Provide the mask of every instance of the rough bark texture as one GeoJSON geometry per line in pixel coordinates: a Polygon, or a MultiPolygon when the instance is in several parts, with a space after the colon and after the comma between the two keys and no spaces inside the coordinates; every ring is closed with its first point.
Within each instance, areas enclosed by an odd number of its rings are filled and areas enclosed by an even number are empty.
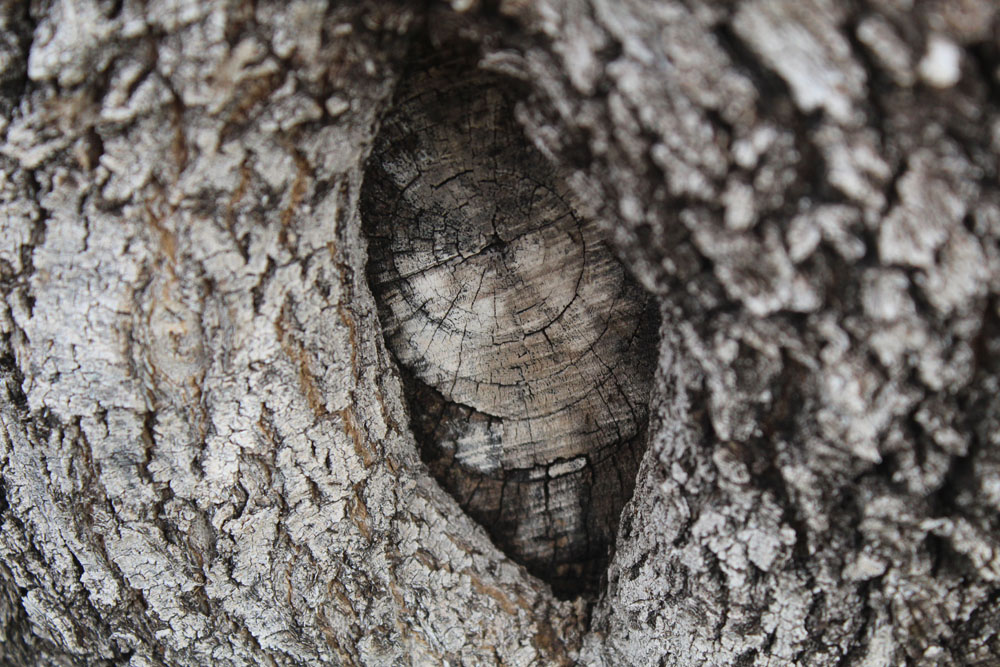
{"type": "Polygon", "coordinates": [[[0,661],[15,664],[694,664],[993,664],[1000,658],[1000,329],[999,18],[991,0],[517,1],[442,5],[63,0],[0,5],[0,661]],[[527,87],[516,114],[533,143],[564,176],[583,217],[597,223],[662,312],[658,362],[650,399],[649,442],[598,601],[563,601],[499,550],[421,464],[399,376],[385,345],[369,284],[359,202],[366,161],[414,39],[442,46],[461,40],[481,50],[481,66],[527,87]]]}

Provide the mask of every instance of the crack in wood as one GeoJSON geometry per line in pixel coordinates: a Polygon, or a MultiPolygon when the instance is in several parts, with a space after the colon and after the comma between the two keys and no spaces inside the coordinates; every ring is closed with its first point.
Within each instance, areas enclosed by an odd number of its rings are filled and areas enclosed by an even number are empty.
{"type": "Polygon", "coordinates": [[[420,60],[400,85],[396,105],[384,122],[366,173],[361,202],[369,244],[369,280],[378,304],[387,344],[399,363],[411,414],[411,425],[430,471],[472,517],[485,526],[502,549],[565,596],[593,590],[605,568],[622,507],[632,493],[635,473],[646,443],[647,402],[654,360],[655,309],[607,248],[596,223],[577,216],[552,171],[526,140],[515,120],[512,82],[476,70],[469,58],[420,60]]]}

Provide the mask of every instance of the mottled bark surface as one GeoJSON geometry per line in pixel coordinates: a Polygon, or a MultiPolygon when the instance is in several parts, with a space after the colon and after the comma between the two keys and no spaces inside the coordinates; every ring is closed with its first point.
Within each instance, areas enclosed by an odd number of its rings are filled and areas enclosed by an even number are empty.
{"type": "Polygon", "coordinates": [[[823,0],[454,2],[450,5],[86,1],[0,3],[0,661],[15,664],[760,664],[993,664],[1000,655],[1000,514],[1000,257],[998,15],[988,0],[837,3],[823,0]],[[522,81],[516,119],[564,182],[581,220],[597,226],[662,311],[657,368],[650,396],[649,441],[597,601],[563,600],[500,551],[422,464],[396,365],[387,350],[369,283],[360,204],[365,167],[414,40],[445,47],[459,40],[479,49],[483,69],[522,81]]]}

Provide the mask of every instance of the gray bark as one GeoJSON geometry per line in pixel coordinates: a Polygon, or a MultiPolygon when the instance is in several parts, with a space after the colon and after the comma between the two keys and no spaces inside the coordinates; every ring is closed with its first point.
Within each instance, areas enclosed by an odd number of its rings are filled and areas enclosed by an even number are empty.
{"type": "Polygon", "coordinates": [[[1000,21],[991,1],[702,0],[397,3],[63,2],[0,3],[0,661],[13,664],[929,664],[991,664],[999,660],[1000,506],[1000,200],[998,196],[1000,21]],[[426,40],[442,51],[460,42],[478,49],[479,66],[524,88],[515,116],[570,194],[579,216],[596,225],[662,314],[645,450],[598,597],[563,600],[499,549],[421,463],[398,370],[386,344],[370,285],[360,203],[365,166],[414,44],[426,40]]]}

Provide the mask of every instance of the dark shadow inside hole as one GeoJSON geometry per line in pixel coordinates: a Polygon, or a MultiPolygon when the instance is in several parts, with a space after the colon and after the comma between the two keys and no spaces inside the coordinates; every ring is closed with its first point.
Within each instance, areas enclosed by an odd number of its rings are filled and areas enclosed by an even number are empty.
{"type": "Polygon", "coordinates": [[[656,308],[603,243],[597,223],[578,216],[567,190],[527,139],[513,115],[520,90],[507,79],[476,69],[473,53],[429,54],[418,50],[386,116],[367,167],[362,192],[362,215],[369,246],[368,280],[376,299],[388,349],[394,355],[403,378],[413,431],[430,472],[510,557],[547,582],[561,598],[595,593],[605,571],[623,506],[631,496],[640,459],[645,449],[649,391],[655,362],[656,308]]]}

